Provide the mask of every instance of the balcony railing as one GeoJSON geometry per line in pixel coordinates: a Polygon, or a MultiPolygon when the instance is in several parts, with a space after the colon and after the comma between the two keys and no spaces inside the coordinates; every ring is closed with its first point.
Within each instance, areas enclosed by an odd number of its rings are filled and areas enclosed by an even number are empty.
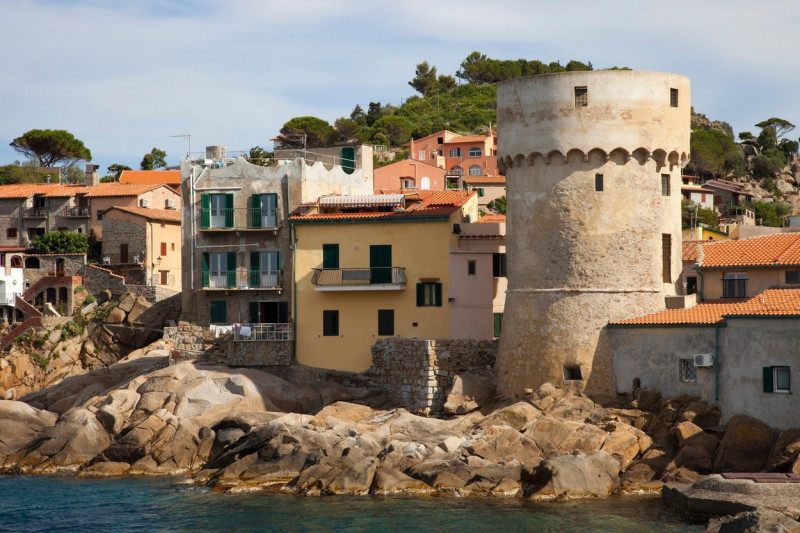
{"type": "Polygon", "coordinates": [[[272,290],[281,288],[281,271],[273,271],[249,270],[245,271],[232,270],[228,271],[209,271],[207,283],[204,278],[204,289],[233,289],[250,290],[263,289],[272,290]]]}
{"type": "Polygon", "coordinates": [[[90,216],[88,207],[78,207],[74,208],[68,208],[63,212],[62,216],[66,218],[87,218],[90,216]]]}
{"type": "Polygon", "coordinates": [[[254,323],[252,324],[242,324],[238,327],[234,327],[234,341],[291,341],[293,338],[293,329],[291,323],[254,323]]]}
{"type": "Polygon", "coordinates": [[[278,226],[278,210],[266,208],[200,208],[201,230],[275,230],[278,226]]]}
{"type": "Polygon", "coordinates": [[[366,289],[383,290],[399,290],[405,288],[407,282],[404,267],[368,267],[364,268],[315,269],[311,282],[316,286],[317,290],[362,290],[366,289]]]}
{"type": "Polygon", "coordinates": [[[48,210],[45,208],[28,208],[24,210],[23,215],[24,218],[47,218],[48,214],[48,210]]]}

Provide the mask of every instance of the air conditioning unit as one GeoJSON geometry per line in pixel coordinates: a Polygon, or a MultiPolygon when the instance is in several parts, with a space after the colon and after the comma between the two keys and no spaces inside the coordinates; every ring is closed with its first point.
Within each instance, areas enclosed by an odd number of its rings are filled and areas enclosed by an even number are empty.
{"type": "Polygon", "coordinates": [[[174,208],[175,206],[175,200],[171,198],[167,198],[169,199],[166,199],[166,204],[167,208],[174,208]]]}
{"type": "Polygon", "coordinates": [[[714,354],[707,353],[705,354],[696,354],[694,357],[694,365],[697,367],[709,367],[713,365],[714,361],[714,354]]]}
{"type": "Polygon", "coordinates": [[[143,198],[141,199],[140,200],[140,206],[143,207],[148,207],[149,201],[148,203],[148,199],[144,198],[143,198]]]}
{"type": "Polygon", "coordinates": [[[134,255],[133,258],[133,262],[137,264],[141,264],[140,257],[139,255],[134,255]]]}
{"type": "Polygon", "coordinates": [[[111,258],[107,256],[103,257],[103,264],[111,264],[111,258]]]}

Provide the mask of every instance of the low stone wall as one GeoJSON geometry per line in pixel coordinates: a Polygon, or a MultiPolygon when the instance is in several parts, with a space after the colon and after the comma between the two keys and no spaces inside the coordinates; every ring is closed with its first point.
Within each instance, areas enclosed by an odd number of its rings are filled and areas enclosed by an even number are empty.
{"type": "Polygon", "coordinates": [[[229,341],[227,354],[228,356],[227,364],[231,366],[284,366],[292,364],[292,341],[229,341]]]}
{"type": "Polygon", "coordinates": [[[423,412],[434,415],[442,413],[447,391],[453,384],[453,378],[456,374],[464,372],[486,373],[494,368],[497,351],[497,340],[447,339],[432,340],[391,338],[378,340],[372,347],[373,364],[368,373],[373,381],[384,388],[392,402],[413,412],[423,412]]]}
{"type": "Polygon", "coordinates": [[[85,270],[84,279],[84,285],[91,294],[97,294],[108,288],[114,296],[118,297],[126,291],[126,287],[123,278],[113,273],[109,270],[95,265],[87,265],[85,270]]]}
{"type": "Polygon", "coordinates": [[[194,359],[203,353],[205,349],[204,330],[203,326],[185,323],[181,323],[177,326],[163,328],[163,338],[175,342],[175,351],[179,353],[179,359],[194,359]]]}

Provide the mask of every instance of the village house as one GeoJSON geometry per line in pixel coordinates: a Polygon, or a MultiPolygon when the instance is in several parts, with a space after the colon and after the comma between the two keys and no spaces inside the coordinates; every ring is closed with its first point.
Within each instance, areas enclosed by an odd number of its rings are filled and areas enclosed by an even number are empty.
{"type": "Polygon", "coordinates": [[[102,266],[123,277],[126,283],[142,285],[157,285],[180,291],[181,287],[181,211],[135,207],[114,206],[104,212],[102,218],[103,233],[102,248],[102,266]]]}
{"type": "Polygon", "coordinates": [[[357,168],[311,162],[298,158],[276,166],[258,166],[241,159],[217,158],[223,153],[216,149],[208,153],[205,160],[181,163],[183,197],[188,199],[182,222],[182,307],[185,320],[207,327],[213,326],[215,336],[231,334],[233,341],[232,360],[239,364],[289,364],[292,344],[292,245],[287,215],[301,203],[310,201],[326,194],[371,194],[373,182],[357,168]]]}
{"type": "Polygon", "coordinates": [[[405,159],[374,169],[374,190],[375,194],[410,192],[416,190],[444,190],[446,170],[426,162],[409,159],[405,159]]]}
{"type": "Polygon", "coordinates": [[[478,192],[478,203],[479,211],[484,212],[489,212],[488,204],[506,195],[506,181],[505,176],[500,175],[494,176],[480,175],[482,176],[465,176],[463,179],[466,190],[478,192]]]}
{"type": "MultiPolygon", "coordinates": [[[[371,347],[379,338],[400,337],[435,339],[451,337],[451,305],[464,295],[455,293],[450,283],[451,251],[459,248],[461,224],[477,218],[477,194],[460,191],[448,191],[424,195],[408,194],[325,196],[312,203],[302,204],[290,218],[295,250],[295,296],[296,354],[298,363],[335,370],[364,371],[372,365],[371,347]]],[[[485,333],[491,334],[491,317],[487,312],[485,333]]],[[[464,283],[462,288],[475,288],[473,284],[464,283]]],[[[468,263],[463,263],[464,274],[468,273],[468,263]]]]}
{"type": "Polygon", "coordinates": [[[458,247],[450,250],[450,267],[449,271],[450,293],[450,337],[456,339],[489,339],[499,337],[501,333],[506,291],[508,285],[505,238],[506,237],[505,215],[489,215],[480,218],[475,222],[465,222],[458,225],[458,247]]]}
{"type": "Polygon", "coordinates": [[[88,201],[88,209],[91,222],[91,228],[98,239],[103,239],[103,226],[102,221],[103,213],[113,207],[140,207],[181,211],[182,207],[181,195],[169,186],[161,184],[132,184],[106,183],[87,188],[83,195],[88,201]]]}
{"type": "Polygon", "coordinates": [[[463,189],[463,176],[498,176],[499,172],[496,154],[497,148],[497,138],[496,134],[484,136],[478,135],[463,136],[446,130],[438,132],[417,140],[411,139],[409,146],[411,159],[427,163],[442,168],[446,169],[446,179],[442,184],[425,187],[426,183],[422,181],[418,186],[422,189],[429,188],[433,190],[463,189]]]}

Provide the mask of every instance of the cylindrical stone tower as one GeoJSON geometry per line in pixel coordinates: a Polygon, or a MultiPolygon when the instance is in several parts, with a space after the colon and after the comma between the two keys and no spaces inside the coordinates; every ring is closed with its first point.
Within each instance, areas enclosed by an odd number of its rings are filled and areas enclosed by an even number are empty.
{"type": "Polygon", "coordinates": [[[507,240],[509,281],[497,367],[499,391],[509,398],[520,398],[525,390],[548,382],[593,394],[614,394],[614,376],[606,325],[612,321],[664,309],[666,295],[674,295],[681,270],[681,168],[688,162],[690,134],[690,83],[687,77],[665,73],[628,71],[599,71],[551,74],[508,80],[498,86],[498,160],[506,172],[508,201],[507,240]]]}

